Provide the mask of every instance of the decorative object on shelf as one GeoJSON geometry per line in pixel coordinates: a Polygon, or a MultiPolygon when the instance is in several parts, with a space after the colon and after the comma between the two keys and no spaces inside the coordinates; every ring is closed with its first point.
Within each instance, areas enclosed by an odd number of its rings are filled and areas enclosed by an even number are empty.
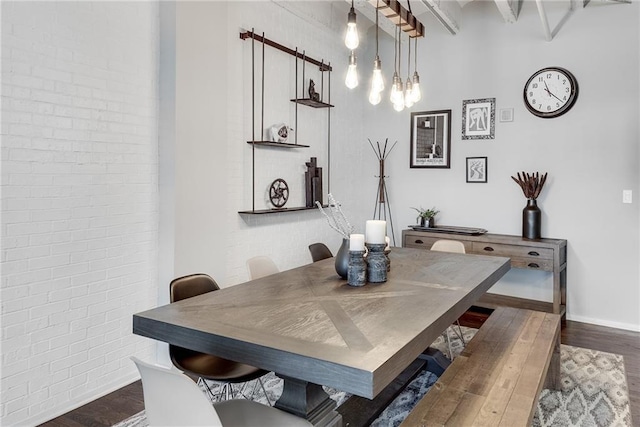
{"type": "Polygon", "coordinates": [[[270,200],[274,207],[281,208],[285,205],[288,200],[289,194],[289,189],[287,183],[283,179],[279,178],[271,183],[269,190],[269,196],[270,200]]]}
{"type": "Polygon", "coordinates": [[[541,211],[537,205],[537,199],[541,192],[547,178],[547,172],[542,175],[537,172],[529,174],[523,171],[521,176],[519,172],[516,177],[510,176],[521,188],[527,200],[527,204],[523,210],[522,221],[522,237],[529,239],[541,239],[541,211]]]}
{"type": "Polygon", "coordinates": [[[390,204],[385,179],[387,178],[384,167],[386,159],[397,143],[397,140],[387,152],[388,142],[388,138],[386,138],[383,148],[377,140],[375,148],[370,139],[368,139],[370,145],[379,161],[378,190],[376,196],[376,201],[374,209],[373,218],[377,218],[379,220],[383,218],[385,219],[389,218],[394,245],[395,245],[395,234],[393,228],[393,223],[390,204]]]}
{"type": "Polygon", "coordinates": [[[305,185],[306,207],[314,207],[318,201],[322,206],[323,203],[322,168],[317,166],[317,157],[311,157],[309,162],[306,162],[307,171],[305,171],[305,185]]]}
{"type": "Polygon", "coordinates": [[[410,168],[450,168],[451,130],[451,110],[440,110],[436,111],[415,112],[411,113],[411,127],[410,168]]]}
{"type": "Polygon", "coordinates": [[[282,123],[272,125],[269,129],[269,133],[270,141],[280,143],[286,143],[288,139],[290,132],[294,129],[282,123]]]}
{"type": "Polygon", "coordinates": [[[366,265],[364,257],[365,253],[365,242],[364,244],[365,236],[362,234],[350,234],[349,253],[349,258],[347,279],[349,285],[358,287],[366,284],[366,265]]]}
{"type": "Polygon", "coordinates": [[[309,98],[313,101],[319,102],[320,100],[320,94],[315,91],[315,84],[314,82],[311,78],[310,81],[308,91],[309,98]]]}
{"type": "Polygon", "coordinates": [[[495,98],[486,98],[484,99],[463,100],[462,115],[462,140],[485,139],[494,139],[495,135],[495,98]]]}
{"type": "Polygon", "coordinates": [[[427,228],[433,228],[435,225],[435,216],[440,212],[434,207],[430,209],[425,209],[421,207],[419,209],[412,206],[412,209],[416,210],[418,213],[416,220],[420,227],[427,228]]]}
{"type": "Polygon", "coordinates": [[[466,157],[466,183],[487,183],[488,172],[487,167],[487,157],[466,157]]]}
{"type": "Polygon", "coordinates": [[[548,67],[535,72],[527,81],[524,87],[523,96],[525,105],[529,112],[541,118],[552,118],[560,116],[564,114],[572,108],[576,101],[579,93],[578,83],[574,75],[569,71],[560,67],[548,67]]]}
{"type": "Polygon", "coordinates": [[[353,228],[342,211],[340,203],[334,199],[333,195],[329,192],[328,196],[329,208],[325,210],[320,203],[316,202],[316,204],[323,215],[325,216],[330,227],[339,233],[343,238],[343,242],[338,252],[335,257],[335,264],[336,272],[343,278],[347,279],[348,269],[349,241],[353,228]]]}

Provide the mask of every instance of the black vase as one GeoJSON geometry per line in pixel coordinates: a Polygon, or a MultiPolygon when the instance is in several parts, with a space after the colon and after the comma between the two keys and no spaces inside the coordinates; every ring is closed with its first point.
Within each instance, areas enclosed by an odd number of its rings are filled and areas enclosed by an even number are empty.
{"type": "Polygon", "coordinates": [[[338,275],[347,280],[348,275],[349,259],[349,246],[350,240],[343,237],[343,241],[335,257],[335,269],[338,275]]]}
{"type": "Polygon", "coordinates": [[[523,209],[522,224],[522,237],[529,239],[541,239],[541,211],[537,205],[537,201],[534,199],[528,199],[526,207],[523,209]]]}

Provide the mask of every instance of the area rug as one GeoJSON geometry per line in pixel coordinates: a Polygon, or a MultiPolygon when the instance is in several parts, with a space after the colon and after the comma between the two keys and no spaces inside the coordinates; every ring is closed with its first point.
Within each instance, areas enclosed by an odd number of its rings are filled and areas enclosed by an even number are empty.
{"type": "MultiPolygon", "coordinates": [[[[631,426],[630,408],[623,361],[622,356],[583,348],[561,345],[561,371],[562,391],[542,390],[533,422],[534,427],[563,426],[598,427],[631,426]]],[[[436,381],[436,376],[425,370],[413,380],[380,415],[372,424],[373,427],[396,427],[404,420],[410,411],[436,381]]],[[[282,391],[282,380],[271,373],[262,378],[270,402],[276,401],[282,391]]],[[[114,427],[147,427],[148,423],[143,411],[115,425],[114,427]]],[[[324,388],[339,406],[351,395],[326,387],[324,388]]],[[[464,346],[457,334],[451,333],[451,350],[455,356],[460,353],[464,346]]],[[[447,356],[449,352],[445,339],[441,337],[432,344],[447,356]]],[[[256,387],[252,399],[266,404],[267,400],[263,391],[256,387]]],[[[461,327],[466,343],[472,338],[477,329],[461,327]]],[[[254,391],[252,382],[246,392],[254,391]]],[[[220,387],[217,383],[209,382],[214,387],[220,387]]]]}

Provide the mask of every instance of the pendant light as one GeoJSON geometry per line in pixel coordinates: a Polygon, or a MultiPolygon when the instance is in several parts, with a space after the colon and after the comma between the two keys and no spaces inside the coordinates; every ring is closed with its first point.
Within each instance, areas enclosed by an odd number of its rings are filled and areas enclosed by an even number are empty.
{"type": "Polygon", "coordinates": [[[358,47],[359,43],[359,38],[357,29],[356,24],[356,15],[354,7],[354,1],[352,0],[352,4],[348,16],[347,30],[345,38],[345,44],[348,49],[354,50],[358,47]]]}
{"type": "Polygon", "coordinates": [[[406,108],[411,108],[414,104],[413,95],[413,91],[412,93],[413,87],[410,75],[411,50],[411,41],[409,37],[408,48],[408,65],[407,70],[408,76],[406,82],[406,88],[404,94],[404,100],[406,108]]]}
{"type": "Polygon", "coordinates": [[[395,69],[393,77],[393,85],[390,94],[390,101],[392,102],[393,106],[396,111],[402,111],[404,108],[404,88],[402,82],[402,80],[399,75],[400,70],[401,44],[400,35],[397,33],[400,33],[400,27],[397,28],[396,34],[398,34],[397,40],[395,60],[395,69]]]}
{"type": "Polygon", "coordinates": [[[414,70],[412,90],[412,97],[414,104],[421,100],[422,97],[420,85],[420,78],[417,71],[417,37],[415,38],[414,61],[415,61],[414,66],[414,70]]]}
{"type": "Polygon", "coordinates": [[[370,91],[369,94],[369,101],[372,105],[376,105],[380,103],[382,98],[382,93],[384,90],[384,80],[382,75],[381,66],[381,62],[378,53],[379,44],[378,43],[378,29],[379,31],[378,18],[379,14],[378,10],[379,0],[378,1],[376,7],[376,52],[370,91]]]}
{"type": "Polygon", "coordinates": [[[345,84],[349,89],[353,89],[358,86],[359,83],[356,65],[356,59],[355,52],[351,51],[349,58],[349,64],[347,74],[345,80],[345,84]]]}

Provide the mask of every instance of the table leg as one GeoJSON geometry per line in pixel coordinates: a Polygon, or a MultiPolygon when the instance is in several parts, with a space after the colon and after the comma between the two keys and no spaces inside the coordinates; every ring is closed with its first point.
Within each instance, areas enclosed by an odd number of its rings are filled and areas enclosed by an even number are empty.
{"type": "Polygon", "coordinates": [[[554,340],[555,341],[553,351],[551,356],[549,368],[548,369],[544,387],[545,388],[558,391],[561,390],[561,380],[560,376],[561,366],[561,359],[560,348],[561,342],[560,329],[559,327],[554,340]]]}
{"type": "Polygon", "coordinates": [[[284,380],[284,385],[282,394],[275,404],[275,407],[306,419],[315,426],[322,427],[342,427],[342,416],[336,411],[336,404],[329,396],[320,385],[282,375],[275,373],[284,380]]]}

